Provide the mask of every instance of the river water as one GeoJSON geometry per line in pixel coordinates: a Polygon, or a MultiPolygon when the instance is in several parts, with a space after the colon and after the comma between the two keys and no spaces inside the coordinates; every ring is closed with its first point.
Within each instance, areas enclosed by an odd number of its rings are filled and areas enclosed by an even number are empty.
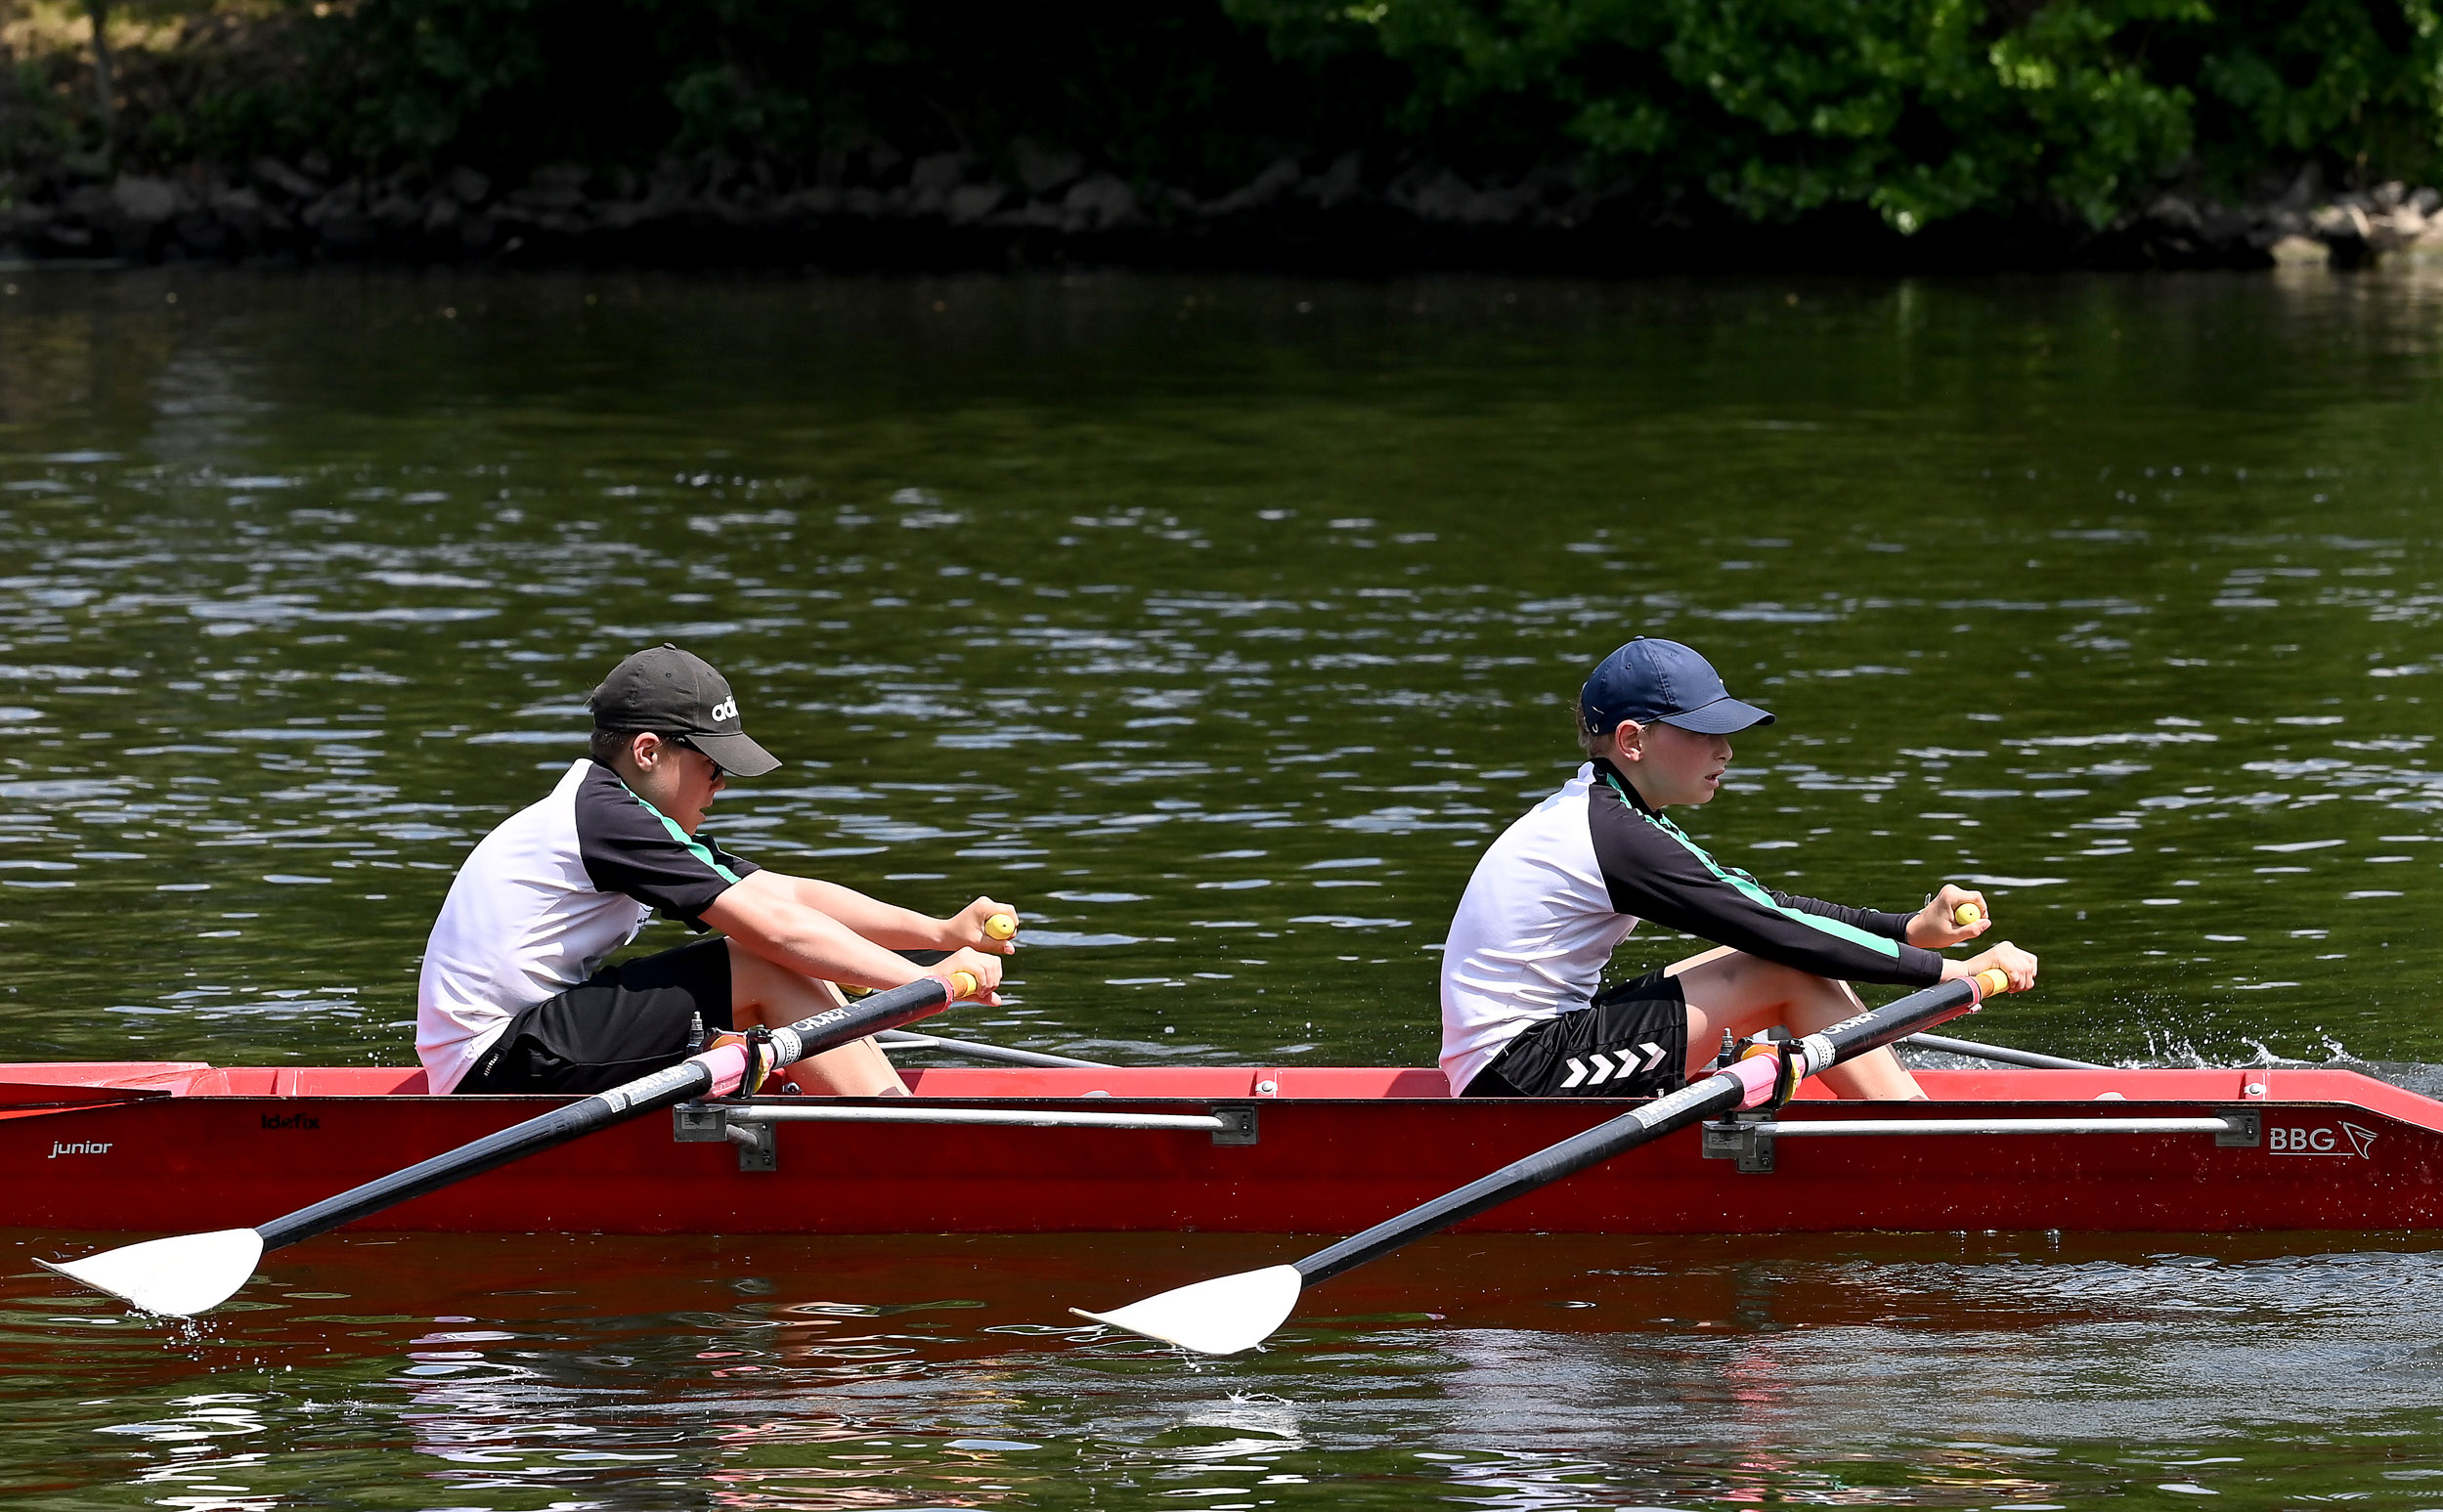
{"type": "MultiPolygon", "coordinates": [[[[2443,1056],[2432,874],[2443,861],[2433,692],[2443,689],[2443,278],[2418,272],[1916,282],[1305,282],[1154,278],[822,281],[13,270],[0,288],[0,1058],[406,1063],[422,934],[465,848],[582,752],[585,690],[627,649],[672,637],[721,665],[783,770],[723,797],[713,828],[732,849],[938,911],[989,890],[1029,921],[1011,1008],[952,1015],[955,1031],[1110,1060],[1430,1063],[1434,947],[1480,846],[1572,767],[1568,704],[1589,663],[1637,630],[1693,641],[1780,723],[1742,737],[1731,782],[1686,823],[1716,852],[1798,892],[1898,908],[1965,878],[2046,974],[1969,1032],[2102,1061],[2342,1063],[2426,1084],[2443,1056]]],[[[0,1290],[0,1492],[40,1507],[1698,1506],[1776,1500],[2016,1508],[2334,1500],[2443,1507],[2434,1251],[2403,1235],[1444,1240],[1339,1281],[1263,1357],[1202,1365],[1061,1322],[1063,1304],[1298,1253],[1294,1240],[408,1238],[371,1232],[284,1252],[237,1310],[171,1331],[65,1293],[25,1262],[56,1236],[13,1233],[0,1290]]],[[[1687,948],[1649,930],[1619,961],[1640,971],[1687,948]]]]}

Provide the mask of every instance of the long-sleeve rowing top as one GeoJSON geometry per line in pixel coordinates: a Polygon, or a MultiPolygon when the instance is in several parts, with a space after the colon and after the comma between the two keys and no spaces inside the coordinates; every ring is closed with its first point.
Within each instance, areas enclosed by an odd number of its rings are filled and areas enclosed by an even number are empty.
{"type": "Polygon", "coordinates": [[[1917,986],[1941,979],[1941,957],[1903,942],[1908,914],[1854,908],[1770,890],[1746,872],[1719,864],[1664,815],[1650,810],[1608,763],[1591,763],[1503,834],[1479,861],[1458,909],[1444,948],[1440,983],[1443,1035],[1441,1063],[1456,1095],[1521,1031],[1591,1001],[1613,950],[1643,919],[1811,973],[1841,980],[1917,986]]]}

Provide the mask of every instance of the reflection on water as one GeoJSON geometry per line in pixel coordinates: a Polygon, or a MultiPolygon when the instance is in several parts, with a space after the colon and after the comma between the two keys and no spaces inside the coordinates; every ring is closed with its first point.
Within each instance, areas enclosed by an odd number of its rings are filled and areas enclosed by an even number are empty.
{"type": "Polygon", "coordinates": [[[2428,1505],[2443,1464],[2432,1436],[2430,1375],[2443,1335],[2415,1299],[2438,1282],[2429,1247],[2367,1241],[2047,1236],[1621,1240],[1500,1235],[1444,1241],[1330,1284],[1266,1355],[1192,1364],[1159,1347],[1040,1321],[1081,1287],[1099,1294],[1155,1272],[1192,1274],[1261,1257],[1265,1241],[1100,1240],[1094,1265],[1056,1240],[495,1240],[376,1236],[324,1245],[276,1274],[290,1288],[167,1338],[21,1277],[6,1286],[7,1387],[40,1402],[18,1425],[0,1485],[34,1503],[73,1483],[83,1505],[268,1506],[314,1497],[318,1485],[386,1487],[365,1500],[437,1506],[1066,1506],[1177,1497],[1204,1505],[1405,1505],[1426,1497],[1533,1508],[1800,1501],[1937,1506],[2118,1503],[2161,1493],[2428,1505]],[[452,1312],[360,1313],[356,1297],[401,1294],[403,1244],[452,1312]],[[76,1402],[55,1390],[62,1371],[83,1381],[76,1402]]]}
{"type": "MultiPolygon", "coordinates": [[[[423,932],[464,849],[580,751],[586,689],[626,649],[676,637],[726,667],[782,772],[724,797],[714,826],[735,849],[940,910],[990,890],[1030,916],[1015,1005],[944,1027],[1099,1058],[1430,1063],[1432,948],[1484,841],[1568,768],[1568,701],[1586,665],[1635,628],[1694,640],[1781,723],[1744,738],[1727,795],[1688,823],[1719,853],[1804,892],[1895,906],[1970,878],[2047,976],[1961,1032],[2098,1060],[2345,1059],[2416,1079],[2441,1060],[2434,755],[2443,284],[2424,274],[1901,283],[1291,283],[1173,278],[869,282],[240,273],[12,273],[0,342],[0,1058],[403,1062],[423,932]]],[[[1202,1366],[1049,1320],[1272,1251],[1207,1240],[1063,1249],[426,1239],[405,1266],[374,1236],[301,1248],[260,1306],[168,1336],[17,1277],[0,1363],[21,1410],[0,1480],[24,1505],[851,1506],[1479,1502],[1532,1507],[1784,1499],[2024,1506],[2218,1495],[2436,1505],[2426,1250],[2375,1239],[2082,1249],[2030,1240],[1459,1242],[1339,1281],[1274,1354],[1202,1366]]],[[[1620,962],[1638,971],[1686,947],[1648,929],[1620,962]]]]}

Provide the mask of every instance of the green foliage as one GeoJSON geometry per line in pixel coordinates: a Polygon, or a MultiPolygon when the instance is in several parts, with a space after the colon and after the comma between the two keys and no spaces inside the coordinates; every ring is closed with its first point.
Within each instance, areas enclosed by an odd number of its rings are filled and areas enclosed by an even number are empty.
{"type": "Polygon", "coordinates": [[[1262,155],[1330,131],[1331,105],[1317,109],[1302,93],[1313,75],[1277,65],[1261,40],[1205,0],[1151,8],[1118,0],[1068,0],[1033,8],[962,0],[360,0],[318,20],[310,30],[323,142],[336,155],[371,161],[452,158],[502,170],[557,159],[646,168],[665,153],[714,150],[794,173],[880,139],[907,155],[951,149],[988,157],[1022,134],[1074,147],[1133,171],[1186,183],[1228,180],[1261,165],[1262,155]]]}
{"type": "MultiPolygon", "coordinates": [[[[779,179],[857,174],[862,164],[948,150],[992,160],[1023,136],[1082,151],[1101,166],[1207,193],[1232,188],[1284,152],[1319,161],[1358,148],[1375,169],[1420,161],[1493,178],[1557,165],[1752,220],[1863,209],[1905,233],[1960,216],[2066,215],[2100,224],[2177,177],[2228,191],[2313,159],[2343,180],[2419,175],[2443,161],[2443,0],[1044,0],[1033,6],[956,0],[123,0],[120,13],[169,48],[122,40],[119,154],[129,164],[320,152],[348,169],[466,163],[502,175],[556,161],[647,169],[670,156],[719,155],[737,169],[779,179]]],[[[0,156],[20,161],[92,135],[74,53],[20,64],[0,85],[0,156]]]]}
{"type": "Polygon", "coordinates": [[[2210,39],[2195,56],[2203,141],[2209,153],[2227,172],[2271,158],[2322,153],[2358,172],[2415,175],[2432,170],[2443,145],[2443,30],[2432,0],[2222,0],[2210,39]]]}
{"type": "Polygon", "coordinates": [[[1698,189],[1748,217],[1780,218],[1846,202],[1870,206],[1904,233],[1963,213],[2059,206],[2099,224],[2197,153],[2225,182],[2282,161],[2325,152],[2362,171],[2425,167],[2443,130],[2443,57],[2433,0],[1222,0],[1236,16],[1264,28],[1287,59],[1373,49],[1407,65],[1414,84],[1399,108],[1410,129],[1461,135],[1468,117],[1546,117],[1549,129],[1581,144],[1600,166],[1698,189]]]}
{"type": "Polygon", "coordinates": [[[64,108],[51,71],[34,60],[14,61],[0,54],[0,165],[56,154],[73,146],[75,135],[74,118],[64,108]]]}

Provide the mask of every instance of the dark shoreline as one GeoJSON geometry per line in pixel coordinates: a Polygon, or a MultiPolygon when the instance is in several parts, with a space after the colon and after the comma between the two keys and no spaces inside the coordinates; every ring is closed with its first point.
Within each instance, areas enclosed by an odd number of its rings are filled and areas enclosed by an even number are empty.
{"type": "Polygon", "coordinates": [[[2307,174],[2275,200],[2241,207],[2170,193],[2101,231],[2062,222],[1960,219],[1903,238],[1861,209],[1828,212],[1785,225],[1743,224],[1708,207],[1642,197],[1631,184],[1590,185],[1566,170],[1540,170],[1512,183],[1471,183],[1447,169],[1413,168],[1376,180],[1354,153],[1318,166],[1283,158],[1238,190],[1209,199],[1095,171],[1068,154],[1020,155],[1023,183],[998,181],[974,161],[944,152],[869,174],[865,183],[782,186],[718,156],[667,163],[651,177],[560,165],[508,189],[472,170],[328,180],[266,157],[238,172],[200,165],[178,175],[52,181],[0,209],[0,256],[69,260],[633,267],[682,269],[797,267],[931,272],[1084,266],[1361,274],[1460,271],[1629,275],[1720,271],[1881,274],[2045,270],[2253,269],[2297,262],[2360,269],[2391,256],[2443,260],[2443,192],[2396,184],[2330,195],[2307,174]]]}

